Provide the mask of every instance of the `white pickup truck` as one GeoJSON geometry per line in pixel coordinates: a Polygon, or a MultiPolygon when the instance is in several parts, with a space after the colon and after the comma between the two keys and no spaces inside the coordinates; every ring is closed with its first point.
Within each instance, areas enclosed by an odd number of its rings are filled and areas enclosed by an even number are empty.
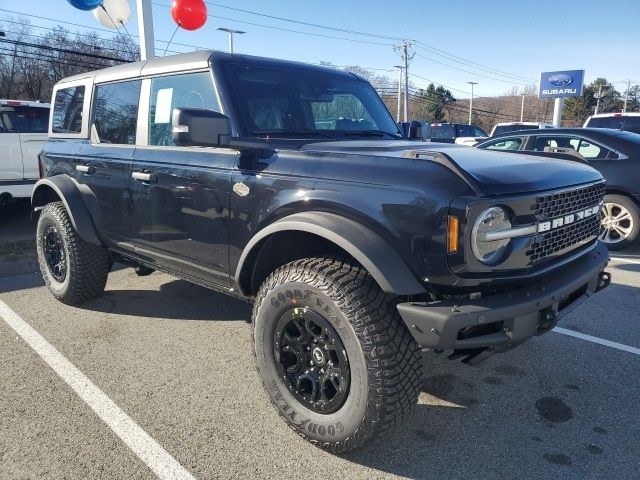
{"type": "Polygon", "coordinates": [[[27,101],[0,99],[0,205],[4,204],[13,198],[29,198],[34,185],[39,178],[38,156],[47,138],[50,105],[46,103],[27,101]]]}

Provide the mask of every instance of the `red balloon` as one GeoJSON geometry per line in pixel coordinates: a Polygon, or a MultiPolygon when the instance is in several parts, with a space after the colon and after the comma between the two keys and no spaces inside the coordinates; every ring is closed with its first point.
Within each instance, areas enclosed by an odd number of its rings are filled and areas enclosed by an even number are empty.
{"type": "Polygon", "coordinates": [[[179,26],[187,30],[196,30],[200,28],[206,23],[207,17],[207,7],[204,0],[173,0],[171,8],[171,13],[174,20],[179,26]]]}

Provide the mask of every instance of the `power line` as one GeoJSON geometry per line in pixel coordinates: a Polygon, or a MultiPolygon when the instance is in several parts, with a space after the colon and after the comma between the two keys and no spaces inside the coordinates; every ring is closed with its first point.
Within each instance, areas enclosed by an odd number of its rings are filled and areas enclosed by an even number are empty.
{"type": "MultiPolygon", "coordinates": [[[[111,57],[97,54],[93,53],[84,52],[80,52],[69,49],[62,48],[50,46],[46,46],[46,50],[52,51],[56,51],[60,53],[78,54],[84,57],[106,60],[124,63],[129,63],[131,61],[116,57],[111,57]]],[[[0,39],[0,43],[4,43],[13,44],[19,46],[29,47],[34,48],[45,48],[41,45],[32,43],[13,40],[0,39]]]]}
{"type": "MultiPolygon", "coordinates": [[[[402,41],[402,37],[365,32],[308,22],[272,15],[211,2],[204,2],[209,5],[257,16],[311,27],[355,35],[377,38],[395,41],[402,41]]],[[[415,41],[420,47],[434,54],[447,58],[452,61],[466,65],[486,72],[508,77],[522,81],[535,82],[533,79],[520,75],[511,73],[490,67],[464,58],[450,53],[421,41],[415,41]]]]}
{"type": "Polygon", "coordinates": [[[417,41],[417,46],[437,55],[442,56],[456,62],[484,71],[502,76],[511,77],[515,79],[525,80],[530,82],[534,82],[537,80],[527,77],[521,75],[513,74],[477,63],[449,53],[432,46],[420,41],[417,41]]]}
{"type": "MultiPolygon", "coordinates": [[[[210,15],[207,16],[211,18],[225,20],[233,22],[265,28],[299,34],[310,36],[325,38],[336,40],[347,41],[366,44],[381,45],[390,46],[393,44],[379,42],[360,40],[333,36],[290,29],[261,24],[225,17],[210,15]]],[[[170,7],[170,5],[153,2],[153,5],[165,7],[170,7]]]]}
{"type": "MultiPolygon", "coordinates": [[[[56,22],[60,24],[68,25],[82,28],[94,31],[107,32],[105,33],[113,34],[112,30],[110,30],[103,28],[85,25],[67,21],[55,19],[48,17],[39,16],[31,14],[30,13],[29,18],[35,18],[51,22],[56,22]]],[[[197,49],[208,49],[205,47],[195,45],[172,42],[172,45],[187,47],[197,49]]],[[[21,16],[25,16],[20,12],[14,11],[0,8],[0,12],[3,12],[21,16]]],[[[165,44],[170,43],[166,40],[156,39],[156,42],[164,43],[165,44]]],[[[131,37],[138,38],[140,37],[138,35],[132,34],[131,37]]]]}
{"type": "Polygon", "coordinates": [[[450,68],[481,77],[493,80],[516,85],[523,85],[523,82],[516,82],[509,80],[505,80],[494,77],[489,76],[474,72],[454,66],[445,63],[423,55],[419,53],[416,53],[416,56],[450,68]]]}
{"type": "Polygon", "coordinates": [[[210,2],[204,2],[209,5],[236,11],[249,14],[296,24],[345,33],[389,40],[396,41],[402,40],[402,38],[371,33],[357,31],[335,27],[328,26],[312,23],[297,20],[285,18],[238,8],[210,2]]]}

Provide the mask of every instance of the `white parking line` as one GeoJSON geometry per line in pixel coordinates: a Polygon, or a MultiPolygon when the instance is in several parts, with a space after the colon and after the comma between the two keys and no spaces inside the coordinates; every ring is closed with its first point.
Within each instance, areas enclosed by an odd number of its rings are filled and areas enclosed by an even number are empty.
{"type": "Polygon", "coordinates": [[[640,356],[640,348],[633,347],[597,337],[585,334],[571,330],[559,327],[555,327],[552,331],[565,335],[570,336],[594,343],[610,347],[616,349],[631,353],[640,356]]]}
{"type": "Polygon", "coordinates": [[[610,256],[610,259],[615,261],[622,262],[626,262],[636,264],[640,264],[640,260],[635,259],[633,258],[621,256],[610,256]]]}
{"type": "Polygon", "coordinates": [[[0,316],[76,393],[151,470],[162,480],[186,479],[194,480],[193,476],[159,444],[138,425],[114,402],[41,335],[4,303],[0,299],[0,316]]]}

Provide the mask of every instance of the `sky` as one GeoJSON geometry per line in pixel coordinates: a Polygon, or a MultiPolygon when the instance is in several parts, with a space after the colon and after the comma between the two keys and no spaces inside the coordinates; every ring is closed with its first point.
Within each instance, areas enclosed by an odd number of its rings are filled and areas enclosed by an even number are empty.
{"type": "MultiPolygon", "coordinates": [[[[215,29],[224,27],[247,31],[245,35],[235,35],[235,52],[315,63],[326,61],[338,66],[359,65],[395,79],[401,59],[392,47],[403,39],[416,40],[410,50],[415,53],[409,69],[410,77],[417,87],[425,88],[429,81],[447,86],[459,98],[468,98],[470,87],[467,82],[476,82],[474,96],[501,95],[512,89],[536,84],[541,71],[584,69],[587,83],[598,77],[605,77],[619,90],[623,91],[627,80],[640,84],[640,27],[640,0],[598,0],[479,1],[475,0],[404,2],[373,0],[316,1],[298,0],[259,1],[255,0],[220,0],[207,3],[209,17],[204,27],[196,31],[177,30],[169,51],[191,51],[197,48],[228,49],[227,34],[215,29]]],[[[60,24],[75,32],[85,33],[102,27],[90,13],[75,9],[65,0],[1,0],[0,5],[0,20],[22,16],[29,18],[34,34],[46,33],[45,29],[60,24]],[[61,23],[70,22],[80,26],[61,23]]],[[[157,55],[162,55],[167,41],[177,28],[170,14],[170,0],[152,0],[157,55]]],[[[131,35],[137,35],[136,0],[129,0],[133,16],[126,26],[131,35]]],[[[100,36],[108,36],[110,32],[98,31],[100,36]]]]}

